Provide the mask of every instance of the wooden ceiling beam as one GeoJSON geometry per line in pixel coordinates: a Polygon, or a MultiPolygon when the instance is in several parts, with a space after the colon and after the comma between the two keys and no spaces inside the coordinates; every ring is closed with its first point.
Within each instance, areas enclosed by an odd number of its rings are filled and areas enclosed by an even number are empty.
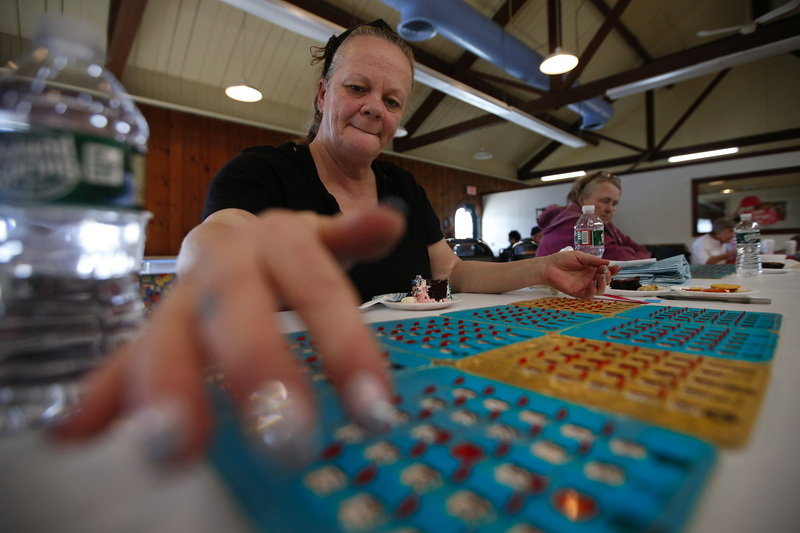
{"type": "MultiPolygon", "coordinates": [[[[644,62],[648,62],[652,60],[652,58],[641,43],[627,27],[627,26],[620,21],[618,19],[614,25],[615,30],[619,33],[622,38],[627,44],[639,57],[644,62]]],[[[597,10],[601,13],[604,18],[608,18],[611,14],[611,10],[605,2],[604,0],[590,0],[597,10]]]]}
{"type": "MultiPolygon", "coordinates": [[[[531,170],[540,164],[548,157],[563,145],[557,141],[549,141],[545,147],[540,150],[520,167],[517,169],[517,178],[521,180],[526,179],[531,170]]],[[[579,131],[581,122],[580,119],[571,125],[570,133],[574,133],[575,131],[579,131]]]]}
{"type": "MultiPolygon", "coordinates": [[[[692,103],[683,114],[668,131],[657,145],[652,145],[652,139],[648,135],[648,151],[642,154],[638,160],[632,164],[628,171],[633,171],[640,165],[647,161],[652,161],[654,155],[662,152],[663,148],[688,120],[719,84],[729,71],[729,68],[718,73],[704,90],[692,103]]],[[[648,91],[648,121],[651,125],[650,131],[654,127],[652,124],[653,121],[654,107],[652,91],[648,91]]]]}
{"type": "Polygon", "coordinates": [[[800,35],[800,15],[783,19],[768,26],[763,27],[750,34],[733,36],[660,58],[631,70],[565,89],[556,95],[550,94],[521,106],[522,110],[532,114],[544,112],[570,104],[603,96],[610,89],[665,74],[703,62],[709,61],[754,48],[775,43],[800,35]]]}
{"type": "MultiPolygon", "coordinates": [[[[636,147],[628,146],[633,150],[640,153],[624,172],[631,172],[644,162],[651,161],[663,152],[663,148],[714,90],[730,70],[726,69],[718,74],[692,103],[657,145],[655,141],[655,98],[652,90],[645,93],[646,101],[646,121],[645,125],[646,135],[646,149],[642,150],[636,147]]],[[[518,171],[518,179],[529,179],[530,172],[535,166],[527,165],[518,171]],[[528,171],[523,173],[523,169],[528,171]]]]}
{"type": "Polygon", "coordinates": [[[140,27],[147,0],[111,0],[109,8],[109,14],[107,44],[107,68],[117,79],[121,79],[125,68],[135,39],[140,27]]]}
{"type": "Polygon", "coordinates": [[[573,85],[588,65],[600,47],[611,31],[619,26],[619,20],[625,10],[630,4],[632,0],[619,0],[612,10],[605,16],[602,24],[593,37],[580,57],[578,66],[570,72],[568,74],[564,81],[564,86],[569,87],[573,85]]]}
{"type": "Polygon", "coordinates": [[[483,79],[487,80],[523,91],[532,93],[538,95],[544,95],[547,91],[535,87],[529,84],[504,77],[492,75],[486,73],[476,72],[474,74],[483,79]]]}
{"type": "MultiPolygon", "coordinates": [[[[393,147],[399,153],[442,141],[489,126],[495,125],[505,120],[491,114],[487,114],[411,138],[395,139],[393,147]]],[[[540,116],[536,118],[546,119],[548,123],[555,127],[574,134],[578,133],[579,128],[573,128],[567,123],[552,116],[540,116]]],[[[580,132],[583,140],[595,147],[600,142],[588,132],[580,132]]]]}
{"type": "MultiPolygon", "coordinates": [[[[660,151],[652,156],[651,160],[665,160],[669,157],[682,154],[714,150],[734,146],[754,146],[760,144],[767,144],[800,139],[800,127],[780,131],[728,139],[660,151]]],[[[632,164],[640,157],[637,155],[623,157],[556,168],[552,168],[527,175],[524,179],[536,179],[545,175],[563,173],[581,170],[597,170],[614,168],[632,164]]],[[[748,153],[737,156],[733,156],[727,159],[743,157],[752,157],[758,153],[748,153]]],[[[783,150],[791,151],[797,148],[788,147],[783,150]]],[[[647,171],[655,170],[655,167],[648,167],[647,171]]],[[[716,162],[723,158],[716,158],[716,162]]],[[[697,164],[694,160],[691,164],[697,164]]]]}
{"type": "MultiPolygon", "coordinates": [[[[735,52],[749,49],[753,47],[780,41],[800,33],[800,15],[782,20],[748,35],[730,37],[662,58],[628,71],[564,90],[557,95],[550,93],[538,99],[520,105],[512,104],[535,116],[570,104],[598,97],[603,97],[608,89],[661,74],[665,74],[690,65],[728,55],[735,52]]],[[[465,133],[472,121],[468,121],[446,129],[459,135],[465,133]]],[[[502,122],[502,118],[491,115],[480,122],[480,127],[502,122]]],[[[448,137],[430,136],[441,141],[448,137]]]]}
{"type": "Polygon", "coordinates": [[[400,153],[421,147],[455,137],[459,135],[497,124],[496,116],[491,114],[487,114],[460,123],[431,132],[411,137],[396,139],[395,138],[393,148],[400,153]]]}
{"type": "MultiPolygon", "coordinates": [[[[454,63],[447,63],[421,50],[413,48],[419,62],[490,95],[504,99],[508,103],[534,116],[543,117],[545,113],[578,102],[604,96],[608,89],[671,72],[691,65],[782,40],[800,34],[800,16],[789,17],[762,27],[749,35],[738,35],[716,41],[658,59],[653,61],[638,41],[619,19],[623,10],[631,0],[618,0],[611,9],[604,0],[590,0],[604,16],[608,25],[620,33],[627,43],[643,59],[643,65],[627,71],[577,86],[567,86],[557,92],[550,92],[543,96],[527,102],[517,101],[480,77],[466,70],[477,60],[473,54],[466,52],[454,63]]],[[[493,115],[487,115],[419,136],[395,140],[395,150],[405,151],[456,136],[477,129],[500,123],[504,120],[493,115]]],[[[318,0],[288,0],[293,4],[343,26],[350,26],[357,21],[347,12],[318,0]]],[[[429,98],[406,123],[407,129],[416,131],[435,108],[446,97],[437,91],[433,91],[429,98]]],[[[495,22],[507,24],[509,11],[519,10],[527,0],[508,0],[495,14],[495,22]]],[[[602,40],[599,29],[596,35],[597,42],[588,53],[586,63],[596,51],[602,40]]],[[[582,133],[596,145],[603,136],[591,136],[589,131],[582,133]]],[[[641,152],[630,158],[623,158],[630,164],[642,156],[641,152]]],[[[610,29],[602,28],[604,38],[610,29]]],[[[548,121],[556,125],[551,116],[548,121]]]]}

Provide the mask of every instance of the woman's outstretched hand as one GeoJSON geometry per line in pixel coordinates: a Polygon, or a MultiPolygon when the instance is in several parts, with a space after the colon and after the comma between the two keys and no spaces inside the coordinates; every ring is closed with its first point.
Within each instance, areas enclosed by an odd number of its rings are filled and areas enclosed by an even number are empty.
{"type": "Polygon", "coordinates": [[[379,207],[359,213],[330,217],[272,209],[259,217],[233,209],[219,212],[194,229],[180,255],[192,256],[169,292],[137,337],[110,356],[106,363],[89,376],[79,407],[53,431],[62,440],[83,440],[101,432],[115,419],[131,416],[139,425],[146,452],[157,462],[180,463],[199,456],[208,440],[213,418],[205,391],[210,367],[220,374],[253,439],[280,460],[308,456],[317,421],[313,396],[300,365],[285,342],[275,312],[287,306],[295,310],[308,327],[324,357],[326,371],[351,414],[368,426],[382,425],[391,412],[391,383],[376,343],[358,311],[358,298],[341,264],[384,255],[398,242],[405,228],[403,216],[393,208],[379,207]]]}
{"type": "Polygon", "coordinates": [[[609,261],[583,252],[572,251],[574,252],[560,252],[541,258],[544,262],[544,279],[547,284],[569,295],[590,300],[596,295],[602,294],[610,283],[612,276],[618,273],[620,269],[618,265],[610,266],[609,261]]]}

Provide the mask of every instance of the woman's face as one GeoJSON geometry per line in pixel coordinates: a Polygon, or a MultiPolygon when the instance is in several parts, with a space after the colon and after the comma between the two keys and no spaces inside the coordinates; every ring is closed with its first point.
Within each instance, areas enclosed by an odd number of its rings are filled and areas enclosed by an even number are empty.
{"type": "Polygon", "coordinates": [[[320,80],[318,87],[317,104],[322,113],[322,121],[316,138],[329,150],[350,157],[354,156],[374,159],[392,139],[406,107],[412,83],[413,73],[408,59],[398,47],[380,38],[362,35],[348,39],[340,50],[338,64],[329,81],[320,80]]]}
{"type": "Polygon", "coordinates": [[[609,224],[612,219],[620,198],[621,191],[613,184],[607,181],[601,183],[595,187],[589,195],[580,197],[580,205],[594,205],[596,214],[600,217],[604,224],[609,224]]]}

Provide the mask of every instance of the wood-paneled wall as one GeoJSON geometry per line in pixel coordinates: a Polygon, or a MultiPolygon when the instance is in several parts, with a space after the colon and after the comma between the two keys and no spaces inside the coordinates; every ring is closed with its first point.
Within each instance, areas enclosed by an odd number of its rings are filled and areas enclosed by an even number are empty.
{"type": "MultiPolygon", "coordinates": [[[[186,234],[199,223],[207,186],[220,167],[245,147],[266,144],[278,144],[293,139],[293,135],[141,104],[141,109],[147,120],[151,131],[147,164],[146,208],[154,215],[149,227],[145,254],[149,256],[175,256],[186,234]]],[[[457,207],[463,202],[470,202],[482,213],[481,195],[524,188],[523,184],[394,156],[382,156],[410,171],[426,191],[434,208],[441,219],[452,218],[457,207]],[[466,189],[469,184],[476,187],[477,195],[468,197],[466,189]]]]}

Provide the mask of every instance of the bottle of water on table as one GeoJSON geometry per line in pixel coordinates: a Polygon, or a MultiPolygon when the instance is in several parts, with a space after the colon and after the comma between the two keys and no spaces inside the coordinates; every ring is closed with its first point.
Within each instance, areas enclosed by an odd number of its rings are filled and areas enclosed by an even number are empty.
{"type": "Polygon", "coordinates": [[[762,273],[760,230],[758,223],[752,219],[752,213],[742,213],[740,216],[740,222],[735,226],[734,231],[735,236],[737,253],[736,258],[736,273],[740,276],[756,276],[762,273]]]}
{"type": "Polygon", "coordinates": [[[146,121],[115,77],[104,68],[105,39],[95,28],[76,18],[51,16],[40,18],[34,37],[33,53],[16,61],[17,68],[0,78],[0,435],[57,421],[77,399],[81,378],[119,344],[129,339],[144,317],[144,307],[139,295],[138,274],[144,249],[146,224],[149,214],[144,211],[144,158],[149,131],[146,121]]]}
{"type": "Polygon", "coordinates": [[[574,226],[574,249],[580,251],[594,255],[598,257],[602,257],[604,252],[604,225],[599,216],[595,214],[595,205],[584,205],[582,208],[582,214],[574,226]]]}

